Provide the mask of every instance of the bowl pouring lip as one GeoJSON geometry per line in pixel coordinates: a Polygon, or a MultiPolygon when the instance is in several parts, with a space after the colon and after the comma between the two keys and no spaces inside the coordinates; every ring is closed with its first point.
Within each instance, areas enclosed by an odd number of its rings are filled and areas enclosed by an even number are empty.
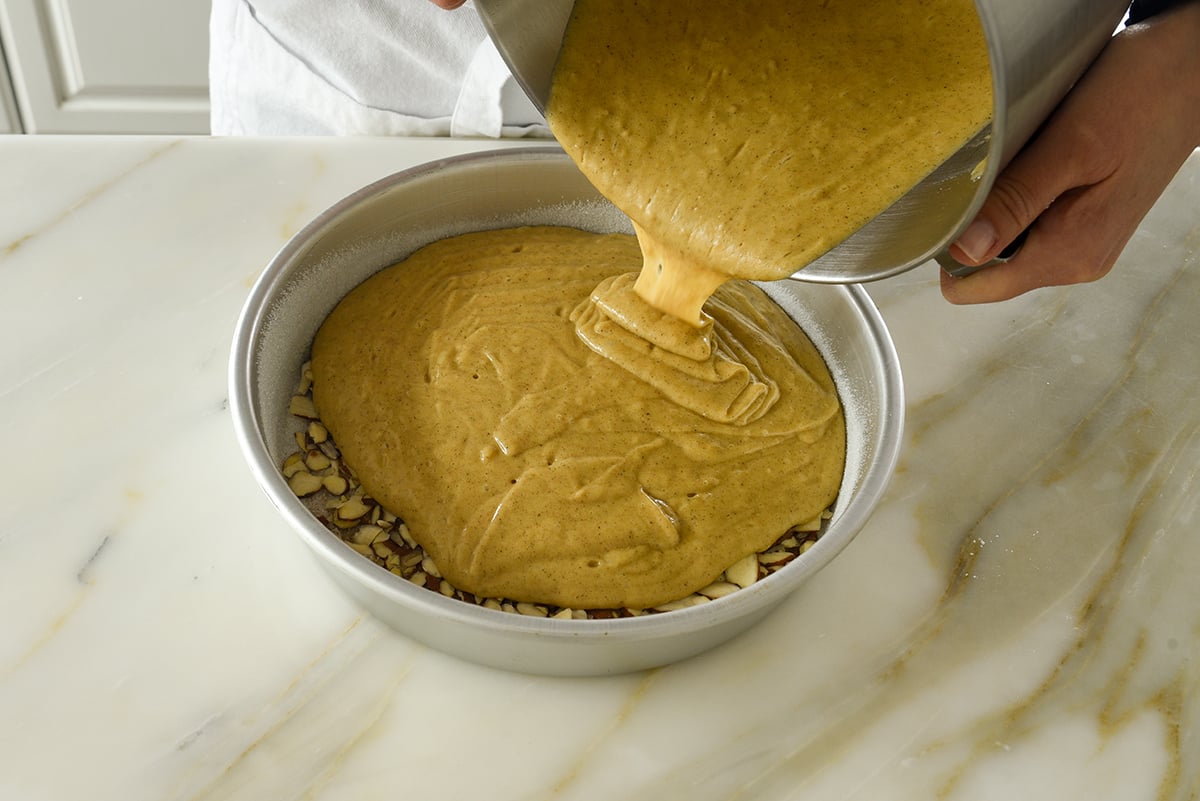
{"type": "Polygon", "coordinates": [[[349,548],[324,527],[294,495],[269,454],[258,409],[259,393],[255,375],[259,360],[257,344],[273,302],[287,283],[298,255],[360,205],[397,186],[447,171],[491,164],[511,168],[525,162],[548,160],[571,162],[559,147],[531,147],[487,150],[435,160],[385,176],[349,194],[318,215],[280,248],[253,286],[235,326],[229,365],[230,402],[236,437],[253,475],[270,501],[323,562],[383,598],[421,615],[505,634],[570,638],[618,635],[625,640],[650,639],[663,633],[681,634],[737,619],[781,600],[790,592],[785,586],[774,592],[776,584],[794,585],[826,565],[863,527],[885,492],[899,458],[903,425],[904,391],[897,353],[883,318],[864,287],[854,284],[821,287],[821,291],[843,292],[865,326],[883,364],[893,367],[883,371],[880,390],[885,419],[879,421],[875,457],[864,467],[862,480],[850,504],[834,518],[838,538],[822,537],[804,559],[724,598],[680,610],[628,618],[565,620],[518,615],[469,604],[431,592],[383,570],[349,548]]]}

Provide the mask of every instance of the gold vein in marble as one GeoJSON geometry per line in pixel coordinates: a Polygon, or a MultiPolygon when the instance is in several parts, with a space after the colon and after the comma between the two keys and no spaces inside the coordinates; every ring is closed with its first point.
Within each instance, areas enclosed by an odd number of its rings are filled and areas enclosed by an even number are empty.
{"type": "Polygon", "coordinates": [[[561,796],[576,783],[588,764],[595,756],[601,745],[615,734],[627,721],[647,694],[662,671],[662,668],[645,671],[625,699],[621,707],[606,727],[600,730],[580,754],[575,763],[551,786],[549,797],[561,796]]]}
{"type": "MultiPolygon", "coordinates": [[[[1137,353],[1148,344],[1148,333],[1162,326],[1154,313],[1170,293],[1179,291],[1180,271],[1154,299],[1126,353],[1126,369],[1056,450],[1060,460],[1039,464],[1046,469],[1040,483],[1050,485],[1067,481],[1082,463],[1091,462],[1097,442],[1107,442],[1107,438],[1091,435],[1087,425],[1110,416],[1125,421],[1124,430],[1140,447],[1121,448],[1126,483],[1134,476],[1151,473],[1133,503],[1106,569],[1098,576],[1076,615],[1082,633],[1041,687],[1004,716],[1009,727],[1016,728],[1019,720],[1040,709],[1055,688],[1077,685],[1077,673],[1091,664],[1089,652],[1110,639],[1107,635],[1109,619],[1098,611],[1121,596],[1118,578],[1127,565],[1139,563],[1127,553],[1136,534],[1143,532],[1142,511],[1161,504],[1167,476],[1173,476],[1178,466],[1200,462],[1200,447],[1195,447],[1196,429],[1168,439],[1166,451],[1160,450],[1161,440],[1147,441],[1143,433],[1154,419],[1153,411],[1132,399],[1128,405],[1133,407],[1125,414],[1112,414],[1112,406],[1121,404],[1123,390],[1137,367],[1137,353]],[[1170,458],[1171,451],[1195,451],[1192,459],[1170,458]]],[[[1130,685],[1144,653],[1146,632],[1141,630],[1126,660],[1111,675],[1100,691],[1097,724],[1103,739],[1112,740],[1137,714],[1148,711],[1159,715],[1173,745],[1169,750],[1169,768],[1157,797],[1172,798],[1181,774],[1178,740],[1181,712],[1179,705],[1168,700],[1184,698],[1183,675],[1177,675],[1150,697],[1117,712],[1118,700],[1130,685]]],[[[948,587],[944,602],[952,599],[970,581],[971,566],[980,555],[979,539],[971,538],[960,554],[954,582],[948,587]]],[[[958,774],[948,779],[938,798],[948,798],[969,765],[964,765],[958,774]]],[[[973,530],[1000,504],[994,503],[973,530]]],[[[1186,480],[1182,497],[1192,496],[1186,488],[1194,482],[1186,480]]],[[[1158,331],[1158,343],[1171,336],[1158,331]]],[[[1032,471],[1026,479],[1032,481],[1038,471],[1032,471]]]]}
{"type": "Polygon", "coordinates": [[[59,213],[29,232],[8,243],[0,249],[0,261],[14,254],[31,241],[51,230],[83,208],[103,195],[130,176],[179,146],[183,140],[174,140],[164,146],[154,149],[136,163],[89,190],[59,213]]]}
{"type": "Polygon", "coordinates": [[[5,668],[0,669],[0,682],[4,681],[23,667],[47,644],[60,633],[67,623],[82,605],[92,586],[91,584],[85,584],[75,592],[67,605],[43,632],[40,636],[33,641],[20,656],[5,668]]]}
{"type": "Polygon", "coordinates": [[[337,719],[345,722],[350,731],[336,742],[342,743],[331,757],[320,763],[308,759],[302,766],[312,772],[302,781],[305,791],[299,798],[314,798],[324,786],[336,776],[347,757],[380,722],[422,647],[394,637],[379,623],[363,626],[364,618],[356,619],[315,658],[300,670],[266,709],[283,708],[250,743],[243,745],[238,754],[226,763],[219,774],[185,797],[190,801],[223,801],[230,798],[253,798],[261,796],[260,790],[247,790],[262,774],[253,761],[279,740],[290,736],[300,739],[329,737],[328,725],[313,725],[305,718],[322,716],[322,705],[337,705],[337,719]],[[371,685],[370,703],[349,704],[358,694],[338,692],[355,686],[352,676],[355,667],[364,661],[381,664],[388,677],[382,684],[371,685]],[[408,652],[398,659],[394,652],[399,646],[408,652]]]}
{"type": "MultiPolygon", "coordinates": [[[[311,194],[308,190],[301,190],[297,195],[297,199],[284,211],[284,218],[280,225],[280,232],[282,239],[286,241],[296,234],[306,223],[311,214],[309,198],[311,194]]],[[[313,168],[310,174],[308,183],[310,187],[315,185],[327,170],[327,164],[320,154],[314,154],[310,157],[313,168]]]]}
{"type": "Polygon", "coordinates": [[[0,682],[24,667],[44,647],[66,628],[67,624],[81,608],[96,584],[90,573],[90,569],[102,551],[109,549],[113,542],[128,525],[132,513],[143,496],[137,489],[127,488],[121,493],[126,503],[112,528],[102,530],[100,541],[76,572],[75,577],[78,588],[72,595],[70,601],[44,631],[26,649],[16,660],[6,667],[0,667],[0,682]]]}

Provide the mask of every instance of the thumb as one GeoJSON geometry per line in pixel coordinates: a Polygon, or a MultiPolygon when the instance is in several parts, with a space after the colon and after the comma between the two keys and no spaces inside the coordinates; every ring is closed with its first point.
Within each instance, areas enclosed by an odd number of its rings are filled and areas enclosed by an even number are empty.
{"type": "Polygon", "coordinates": [[[1055,148],[1048,131],[1024,148],[998,176],[975,220],[969,225],[950,248],[950,255],[962,264],[976,266],[995,258],[1031,225],[1061,194],[1077,185],[1072,166],[1055,148]]]}

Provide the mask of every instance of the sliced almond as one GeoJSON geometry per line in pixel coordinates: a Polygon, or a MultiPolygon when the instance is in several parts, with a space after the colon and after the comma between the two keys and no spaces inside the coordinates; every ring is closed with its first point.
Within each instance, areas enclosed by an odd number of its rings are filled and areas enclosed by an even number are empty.
{"type": "Polygon", "coordinates": [[[356,528],[351,536],[353,542],[365,545],[371,545],[378,540],[378,535],[383,534],[382,530],[373,526],[366,525],[356,528]]]}
{"type": "Polygon", "coordinates": [[[665,604],[659,605],[654,608],[662,612],[679,611],[699,604],[708,602],[709,599],[701,595],[694,594],[685,598],[681,599],[665,604]]]}
{"type": "Polygon", "coordinates": [[[776,549],[758,555],[758,561],[764,565],[773,565],[789,561],[796,555],[787,550],[780,549],[776,549]]]}
{"type": "Polygon", "coordinates": [[[319,445],[328,439],[328,431],[321,422],[314,420],[308,424],[307,435],[312,442],[319,445]]]}
{"type": "Polygon", "coordinates": [[[289,487],[297,497],[305,497],[314,493],[321,489],[322,485],[322,481],[320,477],[315,476],[305,471],[301,470],[290,477],[288,481],[289,487]]]}
{"type": "Polygon", "coordinates": [[[537,617],[548,617],[548,609],[540,605],[524,602],[518,602],[515,606],[517,612],[523,615],[537,617]]]}
{"type": "Polygon", "coordinates": [[[345,521],[352,521],[360,519],[369,513],[370,509],[363,501],[362,496],[356,495],[348,499],[337,507],[336,517],[340,520],[345,521]]]}
{"type": "Polygon", "coordinates": [[[821,516],[819,516],[800,525],[795,526],[793,530],[798,532],[809,533],[820,530],[822,522],[821,516]]]}
{"type": "Polygon", "coordinates": [[[310,471],[315,473],[325,470],[331,466],[331,461],[319,449],[310,449],[305,456],[305,464],[310,471]]]}
{"type": "Polygon", "coordinates": [[[370,557],[373,554],[369,545],[362,545],[351,541],[346,544],[360,554],[370,557]]]}
{"type": "Polygon", "coordinates": [[[289,412],[293,415],[309,419],[316,419],[319,417],[314,404],[311,398],[305,395],[294,395],[289,404],[289,412]]]}
{"type": "Polygon", "coordinates": [[[348,481],[339,475],[331,475],[323,478],[322,483],[325,489],[329,492],[335,495],[342,495],[348,490],[348,481]]]}
{"type": "Polygon", "coordinates": [[[698,591],[699,594],[714,600],[718,598],[724,597],[740,589],[739,585],[726,581],[718,581],[703,588],[698,591]]]}
{"type": "Polygon", "coordinates": [[[301,376],[298,388],[297,393],[303,395],[308,393],[311,388],[313,377],[311,366],[311,362],[306,362],[301,368],[301,376]]]}
{"type": "Polygon", "coordinates": [[[304,469],[305,465],[302,453],[296,452],[287,457],[283,463],[282,468],[282,472],[285,478],[289,478],[304,469]]]}
{"type": "Polygon", "coordinates": [[[758,577],[759,564],[757,554],[750,554],[737,562],[725,571],[726,580],[743,588],[747,587],[756,582],[758,577]]]}

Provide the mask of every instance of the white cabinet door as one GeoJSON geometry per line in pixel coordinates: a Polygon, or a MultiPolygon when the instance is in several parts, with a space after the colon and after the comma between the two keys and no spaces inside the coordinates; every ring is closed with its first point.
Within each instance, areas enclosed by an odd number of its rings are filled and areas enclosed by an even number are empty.
{"type": "Polygon", "coordinates": [[[0,47],[0,134],[20,133],[22,129],[7,69],[2,45],[0,47]]]}
{"type": "Polygon", "coordinates": [[[17,112],[17,98],[12,95],[12,82],[8,78],[8,63],[4,57],[4,42],[0,41],[0,133],[21,133],[20,116],[17,112]]]}
{"type": "Polygon", "coordinates": [[[207,57],[209,0],[0,0],[0,40],[7,58],[12,85],[25,130],[31,133],[207,133],[208,129],[207,57]]]}

